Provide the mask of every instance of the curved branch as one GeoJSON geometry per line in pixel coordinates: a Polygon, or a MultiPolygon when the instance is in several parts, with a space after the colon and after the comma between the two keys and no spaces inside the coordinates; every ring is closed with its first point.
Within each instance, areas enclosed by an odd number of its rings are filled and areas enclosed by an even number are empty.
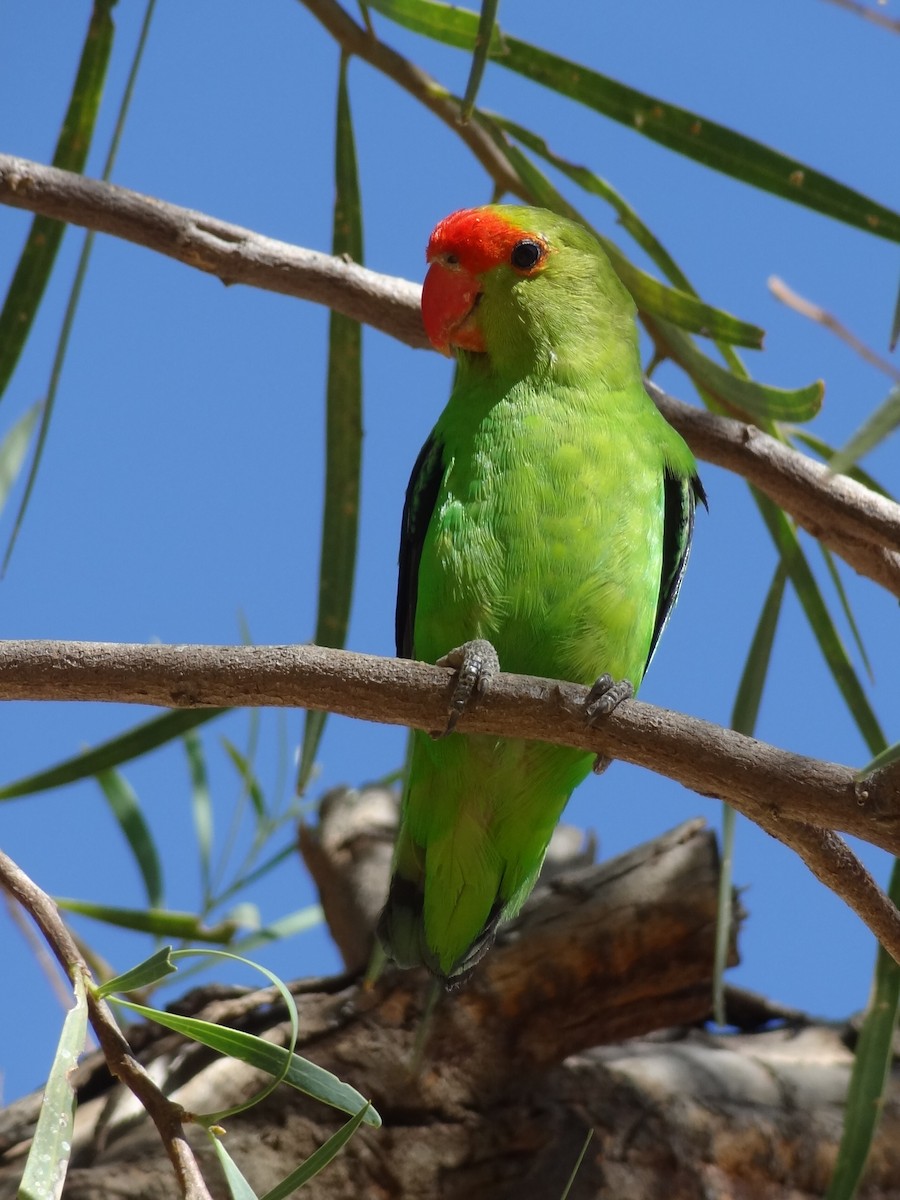
{"type": "MultiPolygon", "coordinates": [[[[130,1089],[144,1107],[156,1126],[178,1180],[180,1194],[187,1200],[212,1200],[182,1127],[183,1110],[179,1105],[169,1100],[137,1060],[105,1001],[97,998],[89,986],[87,990],[89,1018],[111,1073],[130,1089]]],[[[31,915],[54,954],[68,975],[80,970],[90,985],[90,972],[55,904],[6,854],[0,851],[0,886],[31,915]]]]}
{"type": "MultiPolygon", "coordinates": [[[[474,710],[462,714],[460,731],[530,738],[574,747],[647,767],[704,795],[722,798],[797,851],[814,873],[850,905],[900,963],[900,914],[833,829],[854,834],[891,852],[900,854],[900,777],[887,770],[860,782],[848,767],[796,755],[704,721],[635,701],[620,706],[596,729],[586,726],[583,715],[587,688],[566,682],[502,673],[494,679],[474,710]]],[[[177,707],[288,706],[325,710],[363,719],[431,730],[444,728],[455,672],[439,666],[312,646],[180,646],[66,642],[0,641],[0,699],[112,701],[177,707]]]]}
{"type": "MultiPolygon", "coordinates": [[[[241,283],[320,303],[420,349],[429,345],[420,319],[418,285],[312,250],[297,247],[207,215],[115,186],[9,155],[0,155],[0,202],[132,241],[231,283],[241,283]]],[[[686,438],[698,456],[736,472],[766,493],[807,531],[824,542],[854,568],[900,597],[900,507],[844,476],[831,476],[824,466],[743,422],[708,413],[667,396],[651,384],[650,390],[665,416],[686,438]]]]}
{"type": "MultiPolygon", "coordinates": [[[[371,721],[432,730],[444,727],[455,674],[449,668],[309,645],[281,646],[148,645],[54,641],[0,641],[0,699],[109,701],[171,707],[258,706],[315,708],[371,721]]],[[[621,705],[597,730],[585,725],[582,714],[587,688],[570,683],[501,672],[473,711],[463,714],[459,727],[462,732],[533,738],[622,759],[664,775],[701,794],[727,800],[751,819],[796,821],[853,834],[896,854],[900,853],[900,781],[886,771],[860,782],[851,768],[794,754],[713,724],[637,701],[621,705]]]]}

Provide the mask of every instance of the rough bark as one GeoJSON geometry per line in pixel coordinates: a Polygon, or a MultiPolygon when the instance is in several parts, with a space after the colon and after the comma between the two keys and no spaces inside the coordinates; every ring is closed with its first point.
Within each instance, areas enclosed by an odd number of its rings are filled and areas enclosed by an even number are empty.
{"type": "MultiPolygon", "coordinates": [[[[297,984],[303,1053],[370,1096],[384,1119],[382,1129],[363,1129],[308,1190],[312,1197],[436,1200],[558,1199],[589,1129],[594,1136],[571,1194],[574,1200],[702,1200],[822,1196],[835,1153],[851,1056],[840,1030],[818,1026],[746,996],[732,1011],[748,1027],[780,1019],[778,1030],[717,1038],[701,1028],[708,1015],[719,857],[711,834],[694,821],[607,864],[565,870],[541,885],[520,918],[506,931],[467,987],[439,1000],[418,1062],[416,1045],[430,988],[417,973],[390,973],[369,990],[349,976],[297,984]]],[[[152,1124],[115,1088],[96,1056],[79,1067],[80,1105],[74,1160],[65,1193],[68,1200],[158,1200],[175,1195],[171,1167],[152,1124]]],[[[342,942],[349,957],[365,957],[386,874],[392,802],[383,792],[332,795],[320,827],[301,836],[308,862],[311,846],[326,910],[364,931],[342,942]],[[360,875],[348,904],[334,899],[360,875]]],[[[341,1117],[284,1087],[263,1104],[228,1122],[227,1147],[260,1193],[278,1182],[341,1123],[341,1117]]],[[[186,1110],[219,1109],[257,1091],[259,1075],[158,1029],[141,1027],[130,1036],[137,1057],[186,1110]]],[[[185,997],[179,1009],[285,1041],[286,1023],[273,994],[204,989],[185,997]]],[[[865,1200],[896,1195],[900,1173],[900,1091],[893,1085],[863,1195],[865,1200]]],[[[13,1197],[37,1100],[28,1097],[0,1117],[0,1200],[13,1197]]],[[[227,1193],[198,1132],[187,1128],[215,1198],[227,1193]]],[[[562,858],[586,853],[564,830],[562,858]]]]}

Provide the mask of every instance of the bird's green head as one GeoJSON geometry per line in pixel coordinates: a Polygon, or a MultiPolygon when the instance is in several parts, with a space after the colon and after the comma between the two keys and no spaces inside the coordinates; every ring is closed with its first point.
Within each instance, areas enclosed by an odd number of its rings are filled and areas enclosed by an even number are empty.
{"type": "Polygon", "coordinates": [[[638,353],[633,300],[619,280],[597,239],[580,225],[544,209],[511,205],[493,205],[457,211],[440,222],[432,233],[427,250],[428,270],[421,299],[424,324],[432,344],[445,355],[455,350],[505,374],[521,375],[548,370],[560,376],[600,370],[614,386],[620,374],[632,379],[638,353]]]}

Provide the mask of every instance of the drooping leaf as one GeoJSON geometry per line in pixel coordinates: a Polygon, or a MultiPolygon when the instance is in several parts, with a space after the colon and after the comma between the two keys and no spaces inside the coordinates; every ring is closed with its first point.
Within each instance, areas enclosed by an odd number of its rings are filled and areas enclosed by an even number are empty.
{"type": "MultiPolygon", "coordinates": [[[[5,572],[18,538],[37,478],[52,418],[70,337],[94,242],[94,231],[89,231],[85,237],[66,307],[51,370],[47,394],[42,410],[40,425],[24,491],[3,558],[1,573],[5,572]]],[[[156,0],[147,0],[144,18],[101,178],[106,182],[111,175],[138,71],[145,47],[156,0]]],[[[94,12],[112,7],[117,0],[96,0],[94,12]]],[[[60,240],[64,226],[57,222],[52,222],[60,240]]],[[[41,284],[40,291],[34,298],[35,310],[45,286],[41,284]]],[[[46,267],[48,277],[52,262],[52,256],[46,267]]],[[[33,229],[37,229],[37,223],[46,218],[37,217],[33,229]]],[[[102,90],[102,76],[97,84],[102,90]]],[[[80,172],[84,162],[75,169],[80,172]]]]}
{"type": "Polygon", "coordinates": [[[261,1200],[283,1200],[311,1180],[338,1155],[362,1123],[366,1121],[371,1105],[370,1101],[363,1107],[354,1116],[332,1135],[299,1167],[277,1185],[264,1194],[261,1200]]]}
{"type": "Polygon", "coordinates": [[[201,739],[192,729],[183,734],[182,741],[188,762],[191,798],[191,808],[199,855],[200,884],[204,908],[212,903],[211,870],[212,851],[214,832],[214,817],[205,756],[201,739]]]}
{"type": "Polygon", "coordinates": [[[85,1046],[88,1012],[85,982],[80,970],[74,973],[74,1005],[67,1013],[54,1059],[44,1091],[34,1135],[17,1195],[22,1200],[59,1200],[63,1190],[72,1148],[76,1100],[71,1075],[85,1046]]]}
{"type": "MultiPolygon", "coordinates": [[[[496,27],[488,55],[500,65],[591,108],[682,155],[739,180],[888,240],[900,241],[900,214],[798,161],[736,131],[666,101],[620,83],[585,66],[504,34],[496,27]]],[[[478,15],[473,11],[428,0],[371,0],[371,7],[405,27],[439,41],[471,51],[477,35],[478,15]]]]}
{"type": "MultiPolygon", "coordinates": [[[[855,1059],[847,1095],[843,1131],[833,1176],[828,1187],[825,1200],[854,1200],[882,1112],[885,1088],[893,1062],[893,1041],[900,1009],[900,967],[884,949],[879,946],[871,995],[855,1052],[855,1059]]],[[[900,905],[900,860],[895,860],[887,893],[895,905],[900,905]]]]}
{"type": "Polygon", "coordinates": [[[172,950],[170,946],[165,946],[134,967],[106,981],[95,989],[95,993],[99,999],[117,993],[125,993],[150,987],[169,975],[175,973],[177,969],[172,960],[172,950]]]}
{"type": "MultiPolygon", "coordinates": [[[[240,1030],[231,1029],[198,1019],[162,1011],[112,997],[113,1003],[215,1050],[282,1079],[283,1082],[332,1107],[354,1114],[366,1106],[366,1100],[353,1088],[329,1072],[278,1045],[240,1030]]],[[[365,1119],[367,1124],[378,1126],[381,1122],[376,1112],[370,1109],[365,1119]]]]}
{"type": "Polygon", "coordinates": [[[477,31],[469,77],[465,91],[462,107],[462,118],[465,122],[470,119],[483,75],[496,25],[496,16],[500,0],[482,0],[477,31]]]}
{"type": "Polygon", "coordinates": [[[161,862],[151,830],[145,819],[136,795],[124,776],[114,770],[98,772],[97,780],[133,855],[144,884],[148,906],[152,908],[161,908],[163,904],[163,879],[161,862]]]}
{"type": "Polygon", "coordinates": [[[874,682],[874,675],[869,657],[864,644],[861,633],[844,586],[834,555],[826,545],[819,543],[819,548],[836,591],[843,611],[861,659],[871,682],[874,682]]]}
{"type": "Polygon", "coordinates": [[[782,510],[763,494],[751,487],[752,493],[787,571],[824,658],[852,717],[872,754],[879,754],[887,744],[879,723],[838,634],[793,526],[782,510]]]}
{"type": "Polygon", "coordinates": [[[232,1200],[258,1200],[257,1194],[246,1179],[228,1152],[220,1136],[212,1128],[207,1130],[214,1152],[224,1175],[232,1200]]]}
{"type": "MultiPolygon", "coordinates": [[[[362,430],[361,328],[358,322],[332,311],[329,320],[329,352],[326,409],[326,477],[319,578],[319,593],[315,643],[336,648],[344,647],[352,600],[358,531],[362,430]]],[[[335,161],[336,190],[333,217],[332,253],[359,263],[363,258],[362,214],[354,135],[347,86],[347,55],[341,55],[337,105],[335,161]]],[[[302,795],[309,782],[327,716],[326,712],[306,712],[296,791],[302,795]]]]}
{"type": "Polygon", "coordinates": [[[675,322],[685,328],[707,336],[752,347],[761,346],[763,331],[705,303],[692,294],[666,285],[633,265],[616,245],[593,228],[525,154],[510,143],[484,114],[478,113],[479,122],[493,134],[495,143],[526,184],[536,203],[571,218],[592,231],[608,255],[614,268],[641,310],[675,322]]]}
{"type": "Polygon", "coordinates": [[[168,910],[126,908],[68,898],[56,897],[55,902],[59,908],[115,926],[164,938],[181,939],[193,942],[206,942],[229,946],[241,926],[232,919],[223,921],[213,927],[206,927],[198,914],[168,910]]]}
{"type": "MultiPolygon", "coordinates": [[[[816,435],[805,429],[796,428],[790,430],[790,436],[798,441],[811,450],[825,462],[830,464],[837,453],[836,449],[816,435]]],[[[894,499],[893,495],[868,473],[859,467],[849,467],[844,473],[849,477],[878,494],[889,499],[894,499]]],[[[783,427],[782,432],[788,432],[783,427]]]]}
{"type": "Polygon", "coordinates": [[[41,410],[41,405],[39,401],[26,410],[7,432],[0,443],[0,511],[5,505],[10,491],[14,485],[23,464],[34,427],[41,410]]]}
{"type": "MultiPolygon", "coordinates": [[[[38,215],[33,221],[0,314],[0,397],[4,393],[26,341],[50,275],[65,228],[64,223],[38,215]]],[[[103,89],[114,33],[111,10],[117,0],[95,0],[93,7],[70,100],[52,160],[53,166],[80,173],[83,169],[91,143],[103,89]]]]}
{"type": "Polygon", "coordinates": [[[829,464],[831,470],[835,473],[843,473],[888,437],[900,424],[900,385],[895,385],[890,391],[886,399],[863,423],[840,450],[833,456],[829,464]]]}
{"type": "Polygon", "coordinates": [[[672,324],[644,314],[644,321],[658,348],[684,369],[696,385],[709,393],[725,406],[755,423],[782,420],[801,422],[811,420],[820,410],[825,387],[820,380],[799,389],[783,389],[770,386],[733,374],[703,354],[683,331],[672,324]]]}
{"type": "Polygon", "coordinates": [[[187,709],[166,713],[141,724],[91,750],[86,751],[45,770],[20,779],[0,788],[0,801],[13,799],[49,790],[95,776],[100,772],[117,767],[179,738],[186,732],[218,717],[231,710],[221,708],[187,709]]]}
{"type": "MultiPolygon", "coordinates": [[[[787,578],[787,571],[783,561],[779,560],[764,602],[745,662],[731,715],[732,728],[751,737],[754,732],[768,671],[787,578]]],[[[730,804],[723,803],[720,866],[714,963],[713,1008],[715,1019],[721,1026],[726,1023],[724,988],[724,978],[731,941],[733,868],[736,815],[730,804]]]]}

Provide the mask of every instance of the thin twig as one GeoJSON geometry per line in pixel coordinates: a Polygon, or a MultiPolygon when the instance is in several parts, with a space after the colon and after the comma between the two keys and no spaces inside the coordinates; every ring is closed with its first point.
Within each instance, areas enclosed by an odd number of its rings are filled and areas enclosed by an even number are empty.
{"type": "MultiPolygon", "coordinates": [[[[331,256],[271,239],[230,223],[118,187],[0,153],[0,202],[124,238],[233,283],[242,283],[320,303],[421,349],[428,346],[419,311],[420,286],[408,281],[380,274],[331,256]]],[[[800,524],[859,571],[900,597],[900,507],[843,476],[830,476],[826,467],[742,422],[708,413],[672,398],[649,385],[661,410],[702,458],[736,472],[765,492],[800,524]]]]}
{"type": "MultiPolygon", "coordinates": [[[[182,1122],[183,1110],[164,1095],[135,1058],[105,1001],[97,998],[88,987],[89,1018],[111,1073],[130,1089],[146,1110],[156,1126],[175,1171],[181,1196],[186,1200],[212,1200],[192,1151],[185,1138],[182,1122]]],[[[90,973],[54,902],[4,853],[0,850],[0,886],[31,915],[57,959],[70,977],[80,971],[91,985],[90,973]]]]}
{"type": "Polygon", "coordinates": [[[509,193],[529,202],[532,198],[526,186],[494,144],[490,136],[475,123],[461,123],[461,106],[448,91],[418,67],[370,34],[363,26],[357,24],[335,0],[300,0],[304,7],[319,20],[346,53],[362,59],[391,79],[436,115],[466,144],[490,176],[500,194],[509,193]]]}
{"type": "Polygon", "coordinates": [[[793,291],[786,283],[776,276],[771,276],[768,280],[768,288],[774,296],[788,307],[805,317],[823,326],[838,337],[865,361],[887,375],[896,383],[900,384],[900,370],[879,355],[858,338],[831,313],[793,291]]]}
{"type": "Polygon", "coordinates": [[[880,12],[857,0],[828,0],[832,3],[883,28],[895,33],[900,33],[900,21],[880,12]]]}

